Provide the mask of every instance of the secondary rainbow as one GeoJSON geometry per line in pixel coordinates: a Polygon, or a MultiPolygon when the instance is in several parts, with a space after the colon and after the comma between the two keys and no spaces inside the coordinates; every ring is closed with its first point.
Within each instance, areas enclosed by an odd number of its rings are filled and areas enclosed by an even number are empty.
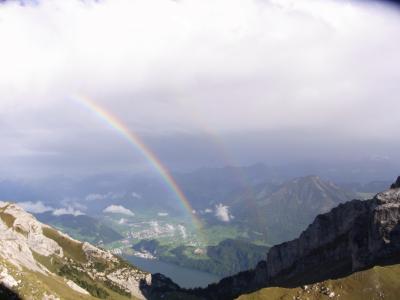
{"type": "Polygon", "coordinates": [[[187,198],[168,170],[153,152],[140,138],[137,134],[125,125],[122,121],[109,111],[104,108],[94,101],[85,96],[79,95],[72,98],[82,104],[101,119],[122,136],[133,146],[140,152],[142,156],[146,158],[146,159],[154,169],[163,179],[166,184],[174,193],[184,207],[189,213],[196,228],[201,235],[202,228],[202,224],[196,215],[187,198]]]}

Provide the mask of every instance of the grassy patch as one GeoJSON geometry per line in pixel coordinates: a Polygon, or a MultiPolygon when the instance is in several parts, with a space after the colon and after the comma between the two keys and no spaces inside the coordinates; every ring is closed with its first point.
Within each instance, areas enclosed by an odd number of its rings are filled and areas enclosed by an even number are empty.
{"type": "Polygon", "coordinates": [[[34,251],[32,251],[33,256],[37,262],[38,262],[48,269],[51,272],[55,274],[57,274],[60,268],[62,267],[63,263],[59,257],[51,256],[44,256],[34,251]]]}
{"type": "Polygon", "coordinates": [[[60,269],[58,273],[58,275],[67,278],[71,280],[81,287],[88,291],[91,295],[97,298],[103,299],[107,299],[109,295],[109,294],[106,290],[99,286],[95,283],[85,274],[84,273],[77,270],[66,265],[63,265],[60,269]]]}
{"type": "Polygon", "coordinates": [[[0,214],[0,219],[5,223],[7,227],[12,228],[15,221],[15,217],[13,215],[6,213],[3,211],[1,211],[0,214]]]}
{"type": "Polygon", "coordinates": [[[43,234],[47,237],[53,240],[63,249],[64,253],[64,255],[73,259],[79,262],[84,263],[88,262],[85,254],[82,248],[82,243],[70,239],[62,235],[56,230],[52,228],[47,227],[43,227],[43,234]]]}
{"type": "Polygon", "coordinates": [[[68,286],[66,284],[63,278],[56,276],[49,275],[49,276],[39,273],[31,271],[27,269],[19,270],[13,265],[4,260],[0,259],[0,265],[5,266],[13,277],[17,280],[21,280],[21,282],[15,290],[22,299],[42,299],[45,294],[50,295],[54,295],[64,300],[96,300],[92,296],[84,295],[74,291],[68,286]]]}
{"type": "Polygon", "coordinates": [[[277,287],[265,288],[257,292],[239,297],[240,300],[255,300],[268,299],[272,300],[283,299],[307,299],[311,300],[332,299],[328,297],[329,293],[334,293],[333,299],[349,299],[354,300],[377,299],[398,300],[400,293],[400,265],[382,267],[375,267],[368,270],[355,273],[343,278],[332,280],[328,280],[317,284],[309,285],[307,289],[301,288],[281,288],[277,287]]]}

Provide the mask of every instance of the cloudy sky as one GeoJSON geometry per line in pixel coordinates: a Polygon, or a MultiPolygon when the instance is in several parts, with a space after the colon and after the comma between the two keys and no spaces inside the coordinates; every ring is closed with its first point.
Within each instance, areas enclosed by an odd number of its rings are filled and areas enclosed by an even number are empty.
{"type": "Polygon", "coordinates": [[[84,95],[110,111],[143,139],[169,168],[176,169],[231,164],[249,164],[261,161],[277,164],[313,160],[340,161],[361,158],[374,158],[399,162],[400,140],[396,137],[400,126],[400,41],[400,10],[381,2],[314,0],[115,0],[93,1],[37,0],[21,6],[16,0],[0,4],[0,158],[2,165],[0,176],[31,177],[58,174],[79,174],[147,169],[147,163],[135,149],[77,99],[77,95],[84,95]]]}

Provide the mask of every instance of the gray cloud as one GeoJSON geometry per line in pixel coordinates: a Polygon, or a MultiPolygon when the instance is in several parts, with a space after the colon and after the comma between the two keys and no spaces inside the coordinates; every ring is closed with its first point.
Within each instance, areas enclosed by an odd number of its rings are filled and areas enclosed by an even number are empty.
{"type": "Polygon", "coordinates": [[[400,34],[400,18],[398,10],[373,3],[357,1],[303,0],[252,1],[248,0],[187,1],[133,1],[127,0],[91,2],[89,1],[41,1],[39,5],[23,6],[13,3],[0,6],[0,66],[0,137],[2,141],[0,157],[5,166],[2,176],[37,177],[56,173],[65,174],[104,172],[111,170],[146,169],[147,165],[139,154],[111,128],[76,100],[76,94],[85,94],[110,110],[141,136],[169,166],[178,167],[219,163],[229,155],[234,162],[245,163],[269,159],[286,161],[325,156],[341,158],[341,149],[350,157],[394,157],[400,145],[393,139],[400,125],[399,110],[400,45],[395,40],[400,34]]]}

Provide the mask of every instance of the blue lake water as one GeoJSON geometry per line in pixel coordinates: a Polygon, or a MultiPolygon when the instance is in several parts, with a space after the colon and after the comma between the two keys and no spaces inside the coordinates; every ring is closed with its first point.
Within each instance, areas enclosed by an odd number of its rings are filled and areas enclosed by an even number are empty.
{"type": "Polygon", "coordinates": [[[182,287],[186,288],[201,287],[205,287],[209,284],[219,281],[221,278],[220,276],[196,270],[178,266],[174,264],[169,263],[160,261],[155,259],[145,259],[140,257],[132,256],[124,256],[125,260],[126,259],[134,265],[145,271],[152,273],[160,273],[172,279],[176,283],[182,287]]]}

